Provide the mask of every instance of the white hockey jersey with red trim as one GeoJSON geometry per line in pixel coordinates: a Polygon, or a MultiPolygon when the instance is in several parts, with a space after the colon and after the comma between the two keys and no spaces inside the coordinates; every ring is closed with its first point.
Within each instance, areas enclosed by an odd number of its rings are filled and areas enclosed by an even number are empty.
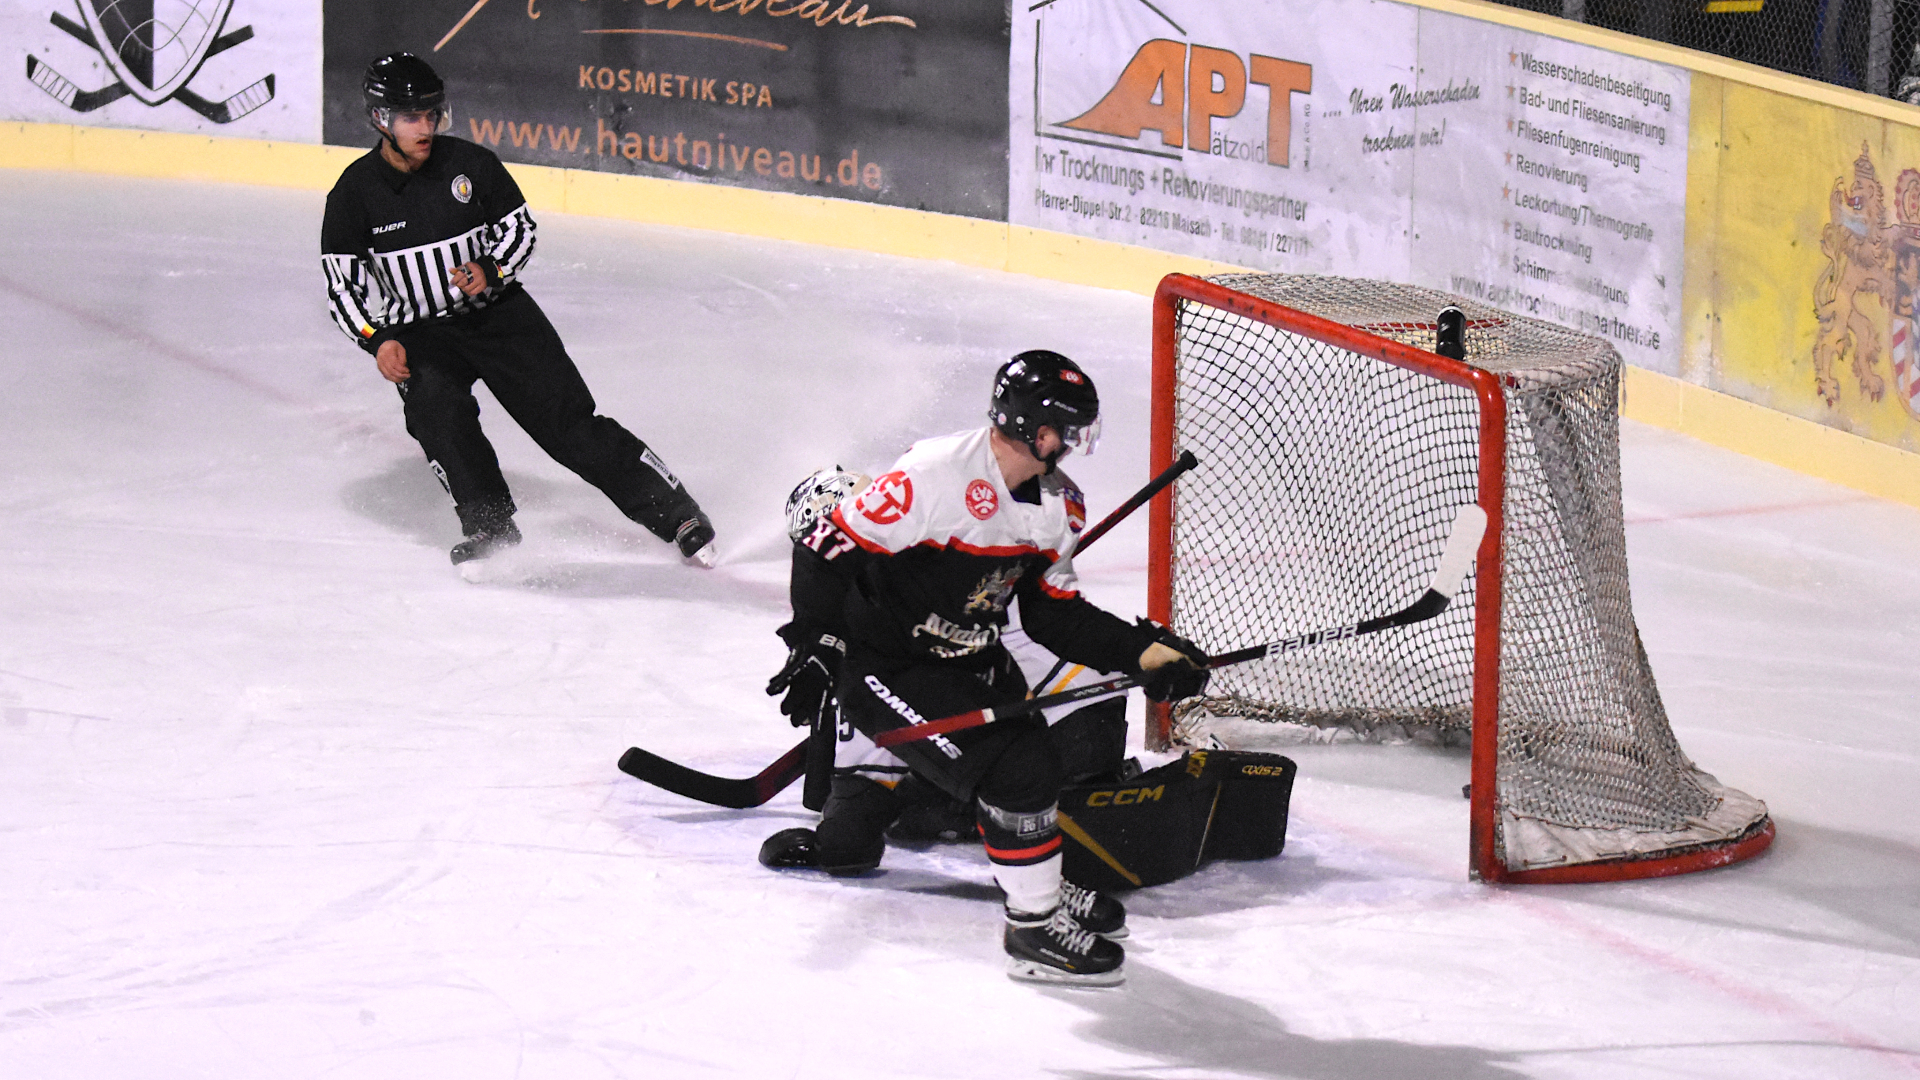
{"type": "Polygon", "coordinates": [[[797,562],[794,595],[796,623],[834,630],[864,652],[882,658],[965,661],[997,647],[1010,602],[1018,595],[1032,636],[1062,655],[1104,671],[1123,670],[1144,647],[1136,629],[1080,599],[1070,554],[1085,520],[1084,498],[1068,478],[1057,471],[1023,485],[1020,499],[1006,486],[984,429],[921,441],[858,494],[844,501],[800,543],[825,565],[797,562]]]}
{"type": "Polygon", "coordinates": [[[919,441],[886,472],[834,511],[840,529],[868,550],[892,555],[922,544],[985,557],[1035,556],[1054,563],[1041,582],[1050,595],[1061,598],[1077,595],[1077,582],[1071,562],[1072,546],[1085,523],[1084,496],[1066,475],[1058,471],[1038,479],[1038,505],[1014,498],[991,451],[989,429],[984,429],[919,441]]]}

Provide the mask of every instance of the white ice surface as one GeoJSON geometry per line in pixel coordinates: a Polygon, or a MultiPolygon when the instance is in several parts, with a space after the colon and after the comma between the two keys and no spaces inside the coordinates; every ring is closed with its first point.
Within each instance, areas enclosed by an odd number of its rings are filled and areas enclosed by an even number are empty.
{"type": "MultiPolygon", "coordinates": [[[[1002,975],[996,901],[982,855],[965,847],[890,852],[884,874],[846,883],[762,870],[753,855],[765,834],[808,821],[795,789],[755,812],[705,808],[623,777],[613,763],[629,744],[729,776],[752,774],[797,739],[760,688],[784,655],[783,493],[817,465],[882,465],[913,437],[978,424],[987,375],[1012,350],[1051,345],[1083,359],[1099,379],[1109,418],[1099,454],[1071,466],[1099,516],[1144,479],[1148,304],[1138,297],[940,264],[545,213],[530,288],[560,329],[602,405],[665,454],[718,521],[721,567],[689,570],[482,401],[530,538],[500,582],[470,586],[447,565],[454,515],[402,427],[396,395],[324,318],[317,250],[317,193],[0,171],[0,1033],[0,1078],[119,1078],[1156,1077],[1495,1080],[1519,1077],[1895,1077],[1920,1075],[1920,514],[1642,426],[1626,426],[1626,488],[1637,614],[1681,742],[1707,770],[1771,803],[1780,839],[1759,861],[1688,878],[1605,886],[1490,888],[1465,881],[1464,757],[1416,747],[1304,746],[1287,854],[1266,864],[1224,864],[1134,898],[1127,987],[1114,993],[1035,989],[1002,975]]],[[[1144,604],[1144,529],[1135,520],[1080,562],[1093,598],[1127,615],[1144,604]]]]}

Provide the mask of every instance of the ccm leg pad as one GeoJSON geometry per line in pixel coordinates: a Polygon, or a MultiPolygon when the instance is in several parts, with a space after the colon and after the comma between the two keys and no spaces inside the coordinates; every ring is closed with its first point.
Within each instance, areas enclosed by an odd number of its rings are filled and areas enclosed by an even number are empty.
{"type": "Polygon", "coordinates": [[[1059,802],[1065,877],[1078,884],[1105,892],[1165,883],[1191,874],[1208,859],[1257,859],[1273,857],[1282,851],[1295,764],[1281,755],[1230,751],[1191,751],[1180,759],[1119,783],[1076,785],[1063,790],[1059,802]]]}

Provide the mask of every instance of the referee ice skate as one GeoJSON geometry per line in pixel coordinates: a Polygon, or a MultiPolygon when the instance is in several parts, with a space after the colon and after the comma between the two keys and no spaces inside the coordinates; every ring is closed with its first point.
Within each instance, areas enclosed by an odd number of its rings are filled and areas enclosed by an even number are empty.
{"type": "Polygon", "coordinates": [[[502,406],[549,455],[604,492],[623,513],[701,565],[713,565],[712,523],[660,457],[613,419],[596,415],[593,397],[550,323],[517,279],[534,248],[535,226],[520,190],[495,154],[482,147],[445,134],[452,122],[443,83],[425,62],[404,51],[376,59],[362,84],[371,122],[381,137],[376,148],[347,168],[329,194],[321,233],[332,319],[375,359],[379,372],[399,387],[408,432],[420,443],[431,467],[453,498],[466,539],[451,549],[454,564],[484,557],[521,539],[513,518],[516,508],[491,445],[481,430],[472,384],[482,380],[502,406]]]}

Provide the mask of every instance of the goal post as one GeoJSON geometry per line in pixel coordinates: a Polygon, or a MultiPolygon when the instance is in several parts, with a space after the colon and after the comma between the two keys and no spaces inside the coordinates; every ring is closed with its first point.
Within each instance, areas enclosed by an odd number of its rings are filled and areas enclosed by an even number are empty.
{"type": "Polygon", "coordinates": [[[1257,744],[1263,731],[1471,744],[1469,874],[1487,882],[1579,882],[1662,876],[1727,864],[1765,850],[1774,832],[1764,804],[1697,769],[1674,740],[1630,611],[1619,490],[1618,353],[1606,342],[1431,290],[1354,279],[1244,274],[1202,279],[1178,274],[1164,278],[1155,297],[1150,443],[1156,473],[1189,449],[1201,465],[1149,507],[1149,614],[1215,653],[1400,607],[1419,594],[1459,504],[1476,501],[1489,518],[1472,576],[1438,619],[1217,671],[1207,697],[1149,709],[1148,745],[1162,749],[1201,729],[1231,744],[1257,744]],[[1448,305],[1465,312],[1465,362],[1435,353],[1436,317],[1448,305]]]}

